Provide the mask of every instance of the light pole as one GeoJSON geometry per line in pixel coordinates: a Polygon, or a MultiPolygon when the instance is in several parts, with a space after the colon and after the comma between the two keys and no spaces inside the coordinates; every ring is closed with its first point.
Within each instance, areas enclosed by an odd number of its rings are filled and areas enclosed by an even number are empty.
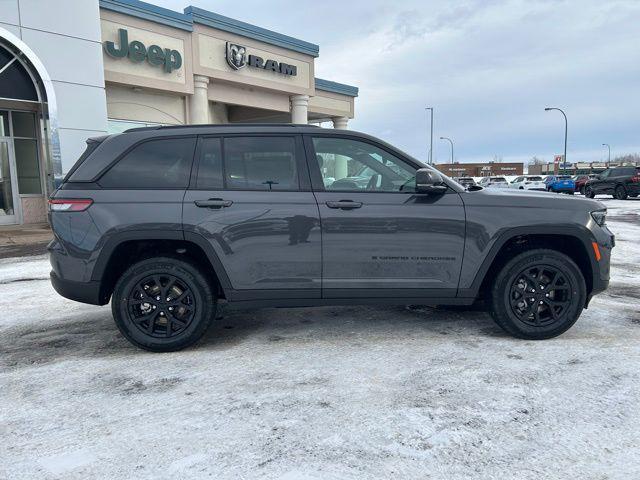
{"type": "Polygon", "coordinates": [[[441,140],[448,140],[451,146],[451,164],[455,163],[454,162],[454,149],[453,142],[450,138],[446,137],[440,137],[441,140]]]}
{"type": "Polygon", "coordinates": [[[565,113],[562,109],[555,107],[546,107],[545,110],[546,111],[556,110],[561,112],[564,117],[565,121],[565,132],[564,147],[563,168],[566,168],[566,164],[567,158],[566,159],[567,149],[567,138],[568,124],[567,117],[565,113]]]}
{"type": "Polygon", "coordinates": [[[610,149],[610,145],[606,143],[603,143],[602,146],[606,146],[608,149],[608,163],[610,163],[611,159],[610,149]]]}
{"type": "Polygon", "coordinates": [[[433,162],[433,107],[426,107],[425,110],[429,110],[430,112],[430,147],[429,151],[428,160],[430,166],[433,162]]]}

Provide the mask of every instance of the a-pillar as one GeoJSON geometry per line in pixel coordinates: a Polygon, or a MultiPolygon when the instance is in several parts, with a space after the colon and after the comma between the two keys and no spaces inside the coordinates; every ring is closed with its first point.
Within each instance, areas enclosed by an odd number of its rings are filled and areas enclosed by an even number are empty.
{"type": "Polygon", "coordinates": [[[296,124],[308,124],[308,111],[309,95],[294,95],[290,97],[291,109],[291,123],[296,124]]]}
{"type": "Polygon", "coordinates": [[[204,76],[194,75],[194,93],[190,98],[189,111],[190,115],[189,124],[206,124],[210,123],[209,118],[208,86],[209,82],[209,78],[204,76]]]}

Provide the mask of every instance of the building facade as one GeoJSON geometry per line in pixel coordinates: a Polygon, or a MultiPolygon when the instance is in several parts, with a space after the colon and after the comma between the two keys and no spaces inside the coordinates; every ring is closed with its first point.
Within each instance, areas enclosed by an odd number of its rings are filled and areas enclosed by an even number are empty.
{"type": "Polygon", "coordinates": [[[354,118],[354,101],[358,94],[356,87],[316,78],[313,70],[320,51],[317,45],[194,7],[188,7],[181,13],[136,0],[3,0],[0,12],[0,224],[36,223],[46,221],[46,197],[83,152],[87,137],[121,132],[136,126],[246,122],[332,123],[335,128],[347,128],[349,119],[354,118]]]}
{"type": "Polygon", "coordinates": [[[482,163],[455,163],[443,163],[434,165],[438,170],[451,177],[471,177],[494,176],[506,176],[523,175],[524,163],[498,163],[494,162],[482,163]]]}

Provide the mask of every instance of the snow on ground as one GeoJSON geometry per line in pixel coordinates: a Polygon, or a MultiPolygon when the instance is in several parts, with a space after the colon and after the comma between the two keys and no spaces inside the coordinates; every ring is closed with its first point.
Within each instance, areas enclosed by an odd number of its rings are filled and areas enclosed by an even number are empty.
{"type": "Polygon", "coordinates": [[[54,293],[48,281],[49,266],[46,257],[0,260],[0,478],[31,479],[142,478],[291,479],[419,478],[620,479],[640,478],[640,310],[640,200],[618,201],[603,199],[610,211],[610,227],[617,235],[610,290],[596,298],[571,330],[559,338],[542,342],[522,341],[505,336],[485,313],[402,307],[339,307],[261,310],[231,313],[211,328],[203,341],[188,351],[169,354],[151,354],[133,348],[116,330],[108,307],[94,307],[65,300],[54,293]]]}

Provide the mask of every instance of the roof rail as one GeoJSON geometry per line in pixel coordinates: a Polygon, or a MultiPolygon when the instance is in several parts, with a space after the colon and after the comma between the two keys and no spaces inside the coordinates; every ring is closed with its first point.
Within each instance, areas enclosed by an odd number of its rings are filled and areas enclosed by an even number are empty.
{"type": "Polygon", "coordinates": [[[191,128],[214,127],[282,127],[306,127],[321,128],[316,125],[281,123],[228,123],[226,124],[200,124],[178,125],[162,125],[142,127],[136,127],[125,130],[123,133],[158,130],[173,129],[191,128]]]}

